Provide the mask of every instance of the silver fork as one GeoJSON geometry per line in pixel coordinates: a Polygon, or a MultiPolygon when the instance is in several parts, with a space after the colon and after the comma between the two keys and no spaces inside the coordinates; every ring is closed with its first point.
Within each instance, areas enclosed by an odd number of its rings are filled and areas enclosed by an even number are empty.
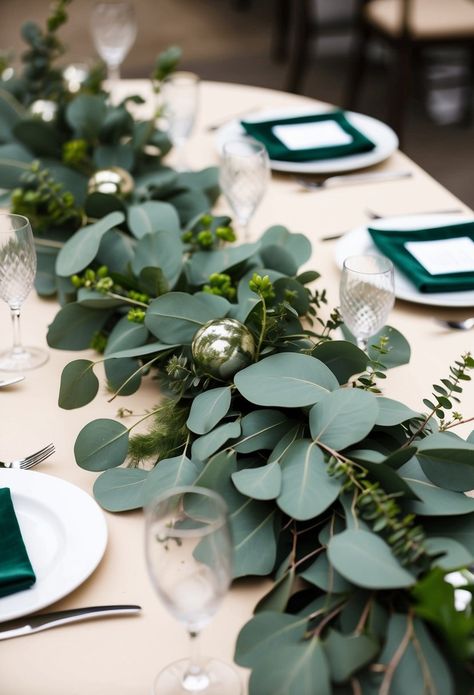
{"type": "Polygon", "coordinates": [[[37,465],[52,455],[55,451],[55,446],[51,443],[38,451],[23,458],[14,460],[7,462],[0,462],[0,468],[29,469],[37,465]]]}

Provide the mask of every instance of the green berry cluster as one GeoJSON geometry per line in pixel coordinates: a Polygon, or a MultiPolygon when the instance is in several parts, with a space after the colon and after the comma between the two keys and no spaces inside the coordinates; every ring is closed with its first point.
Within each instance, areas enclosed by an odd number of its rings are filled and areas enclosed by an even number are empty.
{"type": "Polygon", "coordinates": [[[236,287],[232,285],[232,279],[228,274],[222,273],[214,273],[209,276],[209,284],[204,285],[203,290],[204,292],[224,297],[231,301],[236,297],[237,292],[236,287]]]}
{"type": "Polygon", "coordinates": [[[105,293],[109,292],[113,289],[114,285],[113,279],[108,275],[109,271],[107,266],[103,265],[96,270],[89,268],[85,270],[82,276],[74,275],[70,278],[74,287],[78,289],[82,287],[89,289],[93,289],[105,293]]]}
{"type": "Polygon", "coordinates": [[[232,242],[236,240],[236,236],[233,228],[229,225],[220,225],[216,226],[215,219],[211,214],[203,214],[190,230],[184,232],[181,237],[183,242],[188,244],[196,250],[210,250],[216,248],[220,242],[232,242]]]}
{"type": "Polygon", "coordinates": [[[62,161],[66,164],[72,167],[79,168],[88,163],[88,144],[86,140],[82,139],[74,139],[68,141],[63,144],[62,153],[62,161]]]}
{"type": "Polygon", "coordinates": [[[127,314],[127,318],[130,322],[137,323],[144,323],[146,314],[146,311],[143,309],[138,307],[134,307],[129,310],[127,314]]]}
{"type": "Polygon", "coordinates": [[[249,282],[249,287],[251,291],[259,295],[262,299],[267,300],[275,298],[275,294],[272,283],[268,275],[262,276],[256,273],[254,273],[251,280],[249,282]]]}
{"type": "Polygon", "coordinates": [[[30,168],[22,177],[22,187],[14,189],[11,196],[11,204],[12,212],[26,216],[30,221],[35,232],[39,233],[49,230],[53,227],[71,226],[74,231],[80,226],[82,219],[81,211],[75,207],[75,200],[73,194],[64,190],[62,184],[56,182],[47,169],[42,169],[38,161],[34,161],[30,168]]]}

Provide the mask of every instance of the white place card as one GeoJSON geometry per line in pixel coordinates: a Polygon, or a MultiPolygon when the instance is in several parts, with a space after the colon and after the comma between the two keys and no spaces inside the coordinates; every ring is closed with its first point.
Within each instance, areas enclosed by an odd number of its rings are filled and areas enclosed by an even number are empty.
{"type": "Polygon", "coordinates": [[[468,237],[458,237],[456,238],[430,241],[414,242],[409,242],[405,243],[405,247],[414,258],[432,275],[437,275],[451,273],[474,272],[474,241],[468,237]]]}
{"type": "Polygon", "coordinates": [[[330,120],[328,121],[274,126],[272,129],[273,134],[284,144],[287,149],[292,150],[311,149],[321,147],[329,147],[350,144],[353,139],[337,122],[330,120]]]}

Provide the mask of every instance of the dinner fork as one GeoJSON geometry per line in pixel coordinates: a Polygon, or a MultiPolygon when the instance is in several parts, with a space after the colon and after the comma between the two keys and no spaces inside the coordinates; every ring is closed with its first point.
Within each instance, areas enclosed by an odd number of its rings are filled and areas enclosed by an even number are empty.
{"type": "Polygon", "coordinates": [[[5,462],[0,462],[0,468],[29,469],[37,465],[53,454],[55,451],[55,446],[51,443],[38,451],[23,458],[5,462]]]}

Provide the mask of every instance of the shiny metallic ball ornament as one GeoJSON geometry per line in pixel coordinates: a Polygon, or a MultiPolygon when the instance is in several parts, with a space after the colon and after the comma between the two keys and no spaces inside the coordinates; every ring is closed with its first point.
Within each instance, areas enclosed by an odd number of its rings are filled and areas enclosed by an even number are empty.
{"type": "Polygon", "coordinates": [[[30,107],[30,113],[35,117],[47,123],[50,123],[54,121],[56,117],[58,108],[58,104],[51,100],[39,99],[32,103],[30,107]]]}
{"type": "Polygon", "coordinates": [[[246,326],[237,320],[228,318],[223,318],[210,321],[203,325],[197,332],[192,343],[192,355],[196,366],[204,373],[220,379],[227,379],[231,377],[237,372],[252,363],[255,357],[255,344],[252,334],[246,326]]]}
{"type": "Polygon", "coordinates": [[[134,188],[134,181],[130,174],[125,170],[119,167],[112,167],[105,169],[100,169],[94,173],[88,182],[88,193],[98,192],[117,196],[123,198],[129,196],[132,192],[134,188]]]}

